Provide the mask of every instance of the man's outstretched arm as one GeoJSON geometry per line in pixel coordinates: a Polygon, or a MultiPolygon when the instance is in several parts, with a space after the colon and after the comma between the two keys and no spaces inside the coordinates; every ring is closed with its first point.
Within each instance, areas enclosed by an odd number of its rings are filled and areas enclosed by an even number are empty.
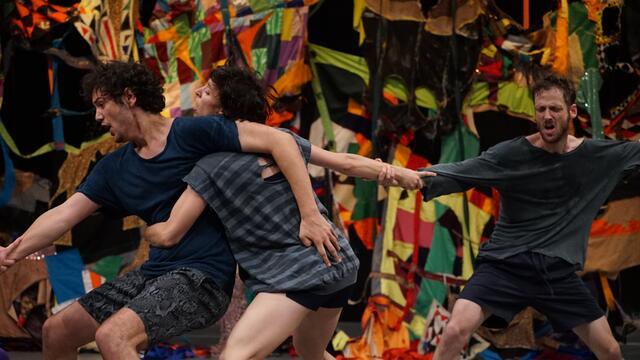
{"type": "Polygon", "coordinates": [[[99,208],[99,205],[91,200],[82,193],[76,193],[62,204],[49,210],[37,218],[24,234],[17,239],[17,245],[10,246],[6,248],[0,248],[0,272],[4,271],[16,261],[18,261],[29,255],[50,245],[68,231],[99,208]]]}
{"type": "Polygon", "coordinates": [[[327,254],[327,249],[334,259],[338,259],[337,249],[338,245],[337,237],[330,225],[321,214],[318,208],[313,195],[312,187],[307,169],[297,144],[292,136],[285,132],[259,124],[245,121],[237,122],[239,138],[242,151],[247,152],[271,154],[284,175],[289,182],[301,215],[300,236],[301,241],[307,246],[314,244],[326,265],[331,266],[327,254]]]}

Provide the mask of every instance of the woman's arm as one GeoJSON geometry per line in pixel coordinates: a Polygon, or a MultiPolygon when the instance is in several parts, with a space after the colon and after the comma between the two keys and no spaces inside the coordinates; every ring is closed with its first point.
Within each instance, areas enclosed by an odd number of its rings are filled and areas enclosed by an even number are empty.
{"type": "Polygon", "coordinates": [[[144,238],[150,242],[152,246],[163,247],[170,247],[176,245],[193,225],[202,213],[207,205],[205,202],[189,185],[177,201],[172,210],[169,219],[165,222],[157,223],[148,227],[144,233],[144,238]]]}
{"type": "Polygon", "coordinates": [[[327,255],[327,250],[335,260],[339,258],[337,251],[339,247],[337,237],[331,226],[321,214],[315,201],[308,172],[296,142],[292,136],[282,131],[260,124],[243,121],[237,122],[239,137],[242,151],[267,154],[271,155],[286,178],[290,185],[300,212],[301,220],[299,236],[304,245],[309,246],[313,243],[327,267],[331,265],[327,255]]]}
{"type": "Polygon", "coordinates": [[[428,176],[435,176],[435,174],[427,171],[419,172],[413,170],[391,165],[355,154],[345,153],[337,153],[328,151],[316,146],[312,146],[310,162],[315,165],[331,169],[348,176],[358,177],[371,180],[378,180],[385,185],[389,185],[400,186],[406,189],[418,189],[422,187],[423,183],[421,177],[428,176]]]}

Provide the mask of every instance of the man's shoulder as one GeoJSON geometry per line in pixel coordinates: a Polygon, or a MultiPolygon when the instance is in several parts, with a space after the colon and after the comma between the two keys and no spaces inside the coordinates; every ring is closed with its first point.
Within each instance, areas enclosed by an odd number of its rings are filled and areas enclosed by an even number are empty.
{"type": "Polygon", "coordinates": [[[524,136],[520,136],[515,138],[503,141],[496,144],[487,149],[483,154],[486,157],[501,157],[513,155],[517,153],[521,150],[526,148],[526,144],[523,142],[529,142],[524,136]]]}
{"type": "Polygon", "coordinates": [[[127,152],[134,151],[134,147],[132,143],[128,142],[121,146],[117,149],[109,153],[103,157],[98,161],[98,164],[103,164],[103,166],[109,164],[114,164],[122,160],[127,152]]]}

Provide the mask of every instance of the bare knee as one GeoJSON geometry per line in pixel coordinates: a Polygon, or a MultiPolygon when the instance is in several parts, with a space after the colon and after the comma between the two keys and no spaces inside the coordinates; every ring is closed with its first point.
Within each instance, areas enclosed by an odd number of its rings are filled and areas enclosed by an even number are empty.
{"type": "Polygon", "coordinates": [[[229,346],[225,346],[225,348],[220,355],[219,360],[249,360],[260,359],[256,355],[249,352],[245,351],[238,347],[229,346]]]}
{"type": "Polygon", "coordinates": [[[101,325],[97,330],[95,336],[95,341],[99,348],[103,352],[108,352],[112,349],[117,348],[116,342],[114,338],[115,334],[113,334],[111,330],[109,325],[101,325]]]}
{"type": "Polygon", "coordinates": [[[293,344],[298,354],[302,359],[307,360],[321,360],[325,358],[325,348],[323,347],[319,348],[318,346],[312,346],[318,344],[311,344],[307,341],[301,340],[294,336],[293,339],[293,344]]]}
{"type": "Polygon", "coordinates": [[[45,343],[45,345],[54,346],[61,343],[58,340],[66,337],[65,328],[64,324],[61,318],[54,315],[46,320],[43,326],[42,330],[43,340],[45,343]]]}
{"type": "Polygon", "coordinates": [[[443,334],[443,341],[456,342],[456,343],[461,342],[466,342],[470,336],[472,330],[468,329],[460,324],[459,322],[451,322],[446,325],[443,334]]]}
{"type": "Polygon", "coordinates": [[[262,359],[266,358],[270,354],[264,354],[260,353],[260,349],[257,349],[251,346],[246,346],[251,342],[244,341],[236,336],[232,333],[220,355],[219,360],[247,360],[262,359]]]}
{"type": "Polygon", "coordinates": [[[98,327],[95,336],[96,343],[103,354],[119,354],[123,349],[127,348],[127,349],[131,348],[135,349],[135,345],[131,343],[132,339],[126,338],[120,330],[116,326],[108,321],[98,327]]]}
{"type": "Polygon", "coordinates": [[[601,360],[620,360],[622,359],[622,355],[620,347],[618,343],[614,342],[605,348],[602,354],[598,354],[598,358],[601,360]]]}

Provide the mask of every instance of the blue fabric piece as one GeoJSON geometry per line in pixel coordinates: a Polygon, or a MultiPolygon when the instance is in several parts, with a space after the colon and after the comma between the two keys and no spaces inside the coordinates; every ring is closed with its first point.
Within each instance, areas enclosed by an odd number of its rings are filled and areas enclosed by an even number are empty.
{"type": "MultiPolygon", "coordinates": [[[[129,143],[101,159],[94,167],[84,182],[79,186],[78,191],[96,203],[102,206],[104,210],[120,216],[137,215],[150,225],[167,220],[175,202],[186,188],[183,178],[189,173],[200,158],[211,153],[225,151],[238,153],[241,149],[235,122],[222,117],[196,117],[180,118],[173,120],[164,151],[150,159],[144,159],[137,154],[134,144],[129,143]]],[[[230,295],[232,291],[236,265],[226,240],[223,227],[218,218],[208,206],[201,216],[177,245],[169,248],[161,248],[151,247],[148,261],[142,265],[141,270],[144,275],[151,278],[184,267],[199,270],[208,275],[216,284],[230,295]]]]}
{"type": "Polygon", "coordinates": [[[8,360],[10,359],[7,352],[5,352],[1,347],[0,350],[0,360],[8,360]]]}
{"type": "Polygon", "coordinates": [[[187,347],[177,347],[175,348],[172,346],[164,344],[160,344],[153,347],[147,351],[142,360],[179,360],[191,358],[195,358],[195,355],[191,349],[187,347]]]}
{"type": "Polygon", "coordinates": [[[14,169],[12,161],[10,157],[9,151],[8,147],[4,141],[4,139],[0,138],[0,149],[3,155],[4,169],[4,183],[2,188],[0,191],[0,207],[5,206],[11,199],[13,191],[16,181],[14,169]]]}
{"type": "Polygon", "coordinates": [[[60,303],[77,298],[85,294],[85,291],[82,276],[84,265],[78,249],[71,249],[66,251],[60,252],[55,255],[44,257],[47,267],[54,294],[58,303],[60,303]]]}
{"type": "MultiPolygon", "coordinates": [[[[63,151],[65,142],[64,136],[63,125],[63,121],[62,117],[60,113],[52,118],[53,140],[55,149],[59,151],[63,151]]],[[[60,100],[58,85],[58,65],[59,61],[57,57],[53,57],[52,61],[53,63],[53,91],[51,101],[51,109],[58,109],[61,107],[60,100]]],[[[56,48],[61,48],[62,43],[62,39],[55,39],[53,42],[53,46],[56,48]]]]}
{"type": "Polygon", "coordinates": [[[487,349],[478,354],[482,360],[502,360],[501,356],[497,353],[489,349],[487,349]]]}

